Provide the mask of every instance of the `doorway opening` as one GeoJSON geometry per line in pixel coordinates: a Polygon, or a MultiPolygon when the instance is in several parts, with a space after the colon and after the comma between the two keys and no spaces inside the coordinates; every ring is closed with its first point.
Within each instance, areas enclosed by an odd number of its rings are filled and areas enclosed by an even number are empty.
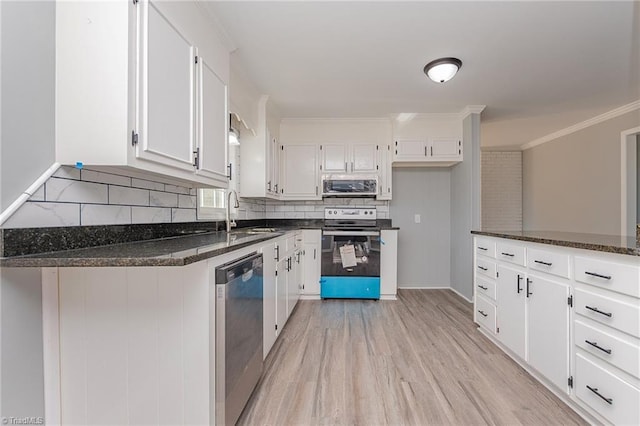
{"type": "Polygon", "coordinates": [[[636,127],[622,132],[621,135],[621,236],[635,237],[637,224],[640,224],[640,131],[640,127],[636,127]]]}

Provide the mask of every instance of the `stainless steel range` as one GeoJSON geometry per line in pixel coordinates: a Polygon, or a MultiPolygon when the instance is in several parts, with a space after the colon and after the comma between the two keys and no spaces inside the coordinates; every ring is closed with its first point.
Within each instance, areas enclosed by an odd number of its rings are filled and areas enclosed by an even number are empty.
{"type": "Polygon", "coordinates": [[[380,232],[377,226],[377,212],[375,207],[333,207],[325,209],[322,239],[321,274],[320,288],[321,298],[345,298],[380,299],[380,232]]]}

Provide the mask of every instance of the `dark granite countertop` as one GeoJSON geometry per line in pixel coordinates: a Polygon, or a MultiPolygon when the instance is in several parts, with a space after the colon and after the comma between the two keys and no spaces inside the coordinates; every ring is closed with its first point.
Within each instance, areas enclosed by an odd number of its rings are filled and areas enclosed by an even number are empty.
{"type": "Polygon", "coordinates": [[[228,234],[223,231],[199,233],[194,235],[172,237],[71,250],[52,252],[30,255],[0,258],[0,266],[5,267],[96,267],[119,266],[181,266],[186,265],[213,257],[283,235],[283,232],[270,232],[250,233],[245,230],[238,230],[228,234]]]}
{"type": "Polygon", "coordinates": [[[546,244],[567,247],[590,250],[613,253],[635,256],[640,256],[640,243],[635,237],[625,237],[609,235],[548,231],[471,231],[473,234],[546,244]]]}

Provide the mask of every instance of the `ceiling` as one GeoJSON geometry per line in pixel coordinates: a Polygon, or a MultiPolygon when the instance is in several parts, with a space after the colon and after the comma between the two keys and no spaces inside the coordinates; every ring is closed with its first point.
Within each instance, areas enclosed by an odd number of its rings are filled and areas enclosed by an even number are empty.
{"type": "Polygon", "coordinates": [[[547,2],[434,1],[350,1],[313,2],[303,1],[212,1],[206,6],[228,34],[235,49],[232,54],[232,68],[239,69],[278,106],[284,117],[376,117],[405,112],[459,112],[467,105],[487,105],[482,117],[482,148],[515,147],[628,103],[640,99],[640,1],[547,2]],[[457,76],[445,84],[432,83],[423,73],[424,64],[434,59],[449,56],[459,57],[464,63],[457,76]]]}

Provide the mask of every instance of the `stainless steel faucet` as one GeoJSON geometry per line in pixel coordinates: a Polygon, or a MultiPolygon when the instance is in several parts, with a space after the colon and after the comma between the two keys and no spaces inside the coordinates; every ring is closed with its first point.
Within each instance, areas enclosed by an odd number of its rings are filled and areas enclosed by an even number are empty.
{"type": "Polygon", "coordinates": [[[236,225],[235,221],[231,221],[230,216],[231,203],[230,202],[230,201],[232,193],[235,197],[235,201],[234,208],[239,208],[239,204],[237,192],[235,190],[231,189],[232,190],[229,190],[227,195],[226,214],[226,232],[229,233],[232,227],[235,227],[236,225]]]}

